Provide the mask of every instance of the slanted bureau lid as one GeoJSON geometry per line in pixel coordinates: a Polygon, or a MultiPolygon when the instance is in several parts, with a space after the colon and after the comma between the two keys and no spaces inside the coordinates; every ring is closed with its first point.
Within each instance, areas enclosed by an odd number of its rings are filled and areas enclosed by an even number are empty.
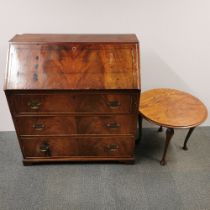
{"type": "Polygon", "coordinates": [[[24,34],[22,35],[17,35],[10,40],[10,46],[8,56],[7,71],[5,83],[5,90],[12,89],[26,89],[35,90],[39,89],[54,90],[59,90],[64,89],[68,90],[97,89],[140,89],[139,56],[139,48],[137,36],[132,34],[110,35],[93,35],[41,34],[24,34]]]}

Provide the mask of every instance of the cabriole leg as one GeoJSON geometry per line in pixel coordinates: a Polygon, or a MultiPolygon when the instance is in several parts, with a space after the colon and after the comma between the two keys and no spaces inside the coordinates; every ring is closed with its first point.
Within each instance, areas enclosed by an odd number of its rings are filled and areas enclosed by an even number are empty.
{"type": "Polygon", "coordinates": [[[158,130],[158,132],[162,132],[163,130],[162,126],[160,126],[158,130]]]}
{"type": "Polygon", "coordinates": [[[187,145],[187,143],[192,133],[195,128],[196,127],[191,127],[193,128],[190,128],[185,139],[183,147],[183,150],[188,150],[187,145]]]}
{"type": "Polygon", "coordinates": [[[166,140],[164,148],[164,152],[162,158],[162,160],[160,162],[161,165],[166,165],[166,160],[165,160],[168,147],[170,141],[174,134],[174,129],[172,128],[167,128],[166,133],[166,140]]]}

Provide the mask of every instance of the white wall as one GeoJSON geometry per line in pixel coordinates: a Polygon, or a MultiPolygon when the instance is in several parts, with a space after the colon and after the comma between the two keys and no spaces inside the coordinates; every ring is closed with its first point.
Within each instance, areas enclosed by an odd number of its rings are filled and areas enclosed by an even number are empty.
{"type": "MultiPolygon", "coordinates": [[[[3,91],[3,84],[6,61],[6,54],[8,45],[7,41],[16,33],[136,33],[140,39],[141,45],[141,61],[142,83],[142,90],[159,87],[168,87],[175,88],[187,91],[200,98],[207,106],[210,111],[210,1],[208,0],[139,0],[39,0],[33,1],[25,0],[0,0],[0,100],[0,130],[14,130],[14,129],[3,91]]],[[[210,125],[209,117],[204,125],[210,125]]]]}

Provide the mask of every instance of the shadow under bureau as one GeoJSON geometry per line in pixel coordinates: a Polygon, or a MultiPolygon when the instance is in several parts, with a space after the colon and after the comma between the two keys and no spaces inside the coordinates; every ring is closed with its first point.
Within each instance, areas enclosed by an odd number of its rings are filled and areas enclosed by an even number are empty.
{"type": "Polygon", "coordinates": [[[135,35],[65,35],[33,34],[24,34],[22,35],[16,35],[10,42],[8,57],[6,79],[4,88],[22,152],[24,165],[28,165],[39,162],[62,161],[109,161],[134,162],[134,151],[138,113],[140,90],[139,55],[139,44],[135,35]]]}

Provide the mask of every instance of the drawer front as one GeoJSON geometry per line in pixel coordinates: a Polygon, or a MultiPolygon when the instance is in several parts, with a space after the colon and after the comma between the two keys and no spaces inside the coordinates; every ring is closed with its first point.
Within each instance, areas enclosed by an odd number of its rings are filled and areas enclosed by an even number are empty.
{"type": "Polygon", "coordinates": [[[33,137],[29,138],[21,138],[21,142],[24,155],[27,158],[39,158],[37,157],[44,158],[58,157],[79,156],[105,156],[103,157],[110,156],[132,156],[134,147],[134,139],[131,137],[94,137],[90,138],[82,137],[77,138],[63,137],[42,137],[40,138],[33,137]]]}
{"type": "Polygon", "coordinates": [[[16,114],[26,114],[30,113],[32,114],[55,113],[130,113],[132,110],[132,102],[136,103],[136,99],[135,95],[123,94],[80,94],[75,94],[35,94],[27,95],[29,94],[24,95],[22,94],[12,95],[11,98],[14,108],[16,114]]]}
{"type": "Polygon", "coordinates": [[[134,134],[135,129],[136,125],[136,120],[135,115],[118,115],[108,116],[52,116],[20,117],[15,118],[16,127],[19,135],[45,135],[80,134],[134,134]]]}

